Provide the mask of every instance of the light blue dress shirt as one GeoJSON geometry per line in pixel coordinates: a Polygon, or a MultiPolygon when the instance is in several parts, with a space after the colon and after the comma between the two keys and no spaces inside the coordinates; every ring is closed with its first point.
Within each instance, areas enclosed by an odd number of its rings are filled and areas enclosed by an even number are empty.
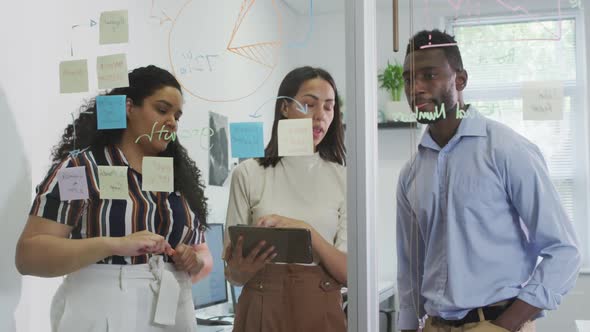
{"type": "Polygon", "coordinates": [[[430,316],[439,316],[445,319],[461,319],[472,309],[515,297],[542,309],[556,309],[565,293],[573,287],[581,264],[581,255],[577,248],[573,225],[566,214],[549,176],[542,154],[536,146],[503,124],[486,118],[470,107],[455,134],[445,147],[440,148],[426,129],[418,148],[417,154],[405,165],[400,174],[397,191],[397,221],[398,285],[400,304],[399,329],[417,329],[418,319],[426,313],[430,316]],[[538,256],[543,258],[537,267],[538,256]]]}

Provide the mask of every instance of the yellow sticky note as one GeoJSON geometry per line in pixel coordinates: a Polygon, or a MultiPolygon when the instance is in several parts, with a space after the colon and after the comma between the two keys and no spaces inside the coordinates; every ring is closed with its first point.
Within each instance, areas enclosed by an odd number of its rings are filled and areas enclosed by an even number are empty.
{"type": "Polygon", "coordinates": [[[278,127],[278,142],[279,156],[293,156],[312,155],[314,152],[313,138],[312,119],[306,118],[308,119],[296,119],[280,120],[278,127]]]}
{"type": "Polygon", "coordinates": [[[145,191],[170,192],[174,192],[173,158],[169,157],[144,157],[142,165],[142,190],[145,191]]]}
{"type": "Polygon", "coordinates": [[[98,166],[99,177],[100,199],[129,199],[127,174],[128,170],[128,166],[98,166]]]}
{"type": "Polygon", "coordinates": [[[60,93],[69,93],[86,92],[89,90],[88,85],[88,76],[87,59],[82,60],[64,61],[60,62],[59,68],[60,78],[60,93]]]}
{"type": "Polygon", "coordinates": [[[128,10],[120,10],[118,11],[110,11],[102,12],[100,16],[100,22],[99,43],[102,44],[127,43],[129,34],[128,21],[128,10]]]}
{"type": "Polygon", "coordinates": [[[129,87],[127,63],[125,54],[113,54],[115,55],[99,56],[97,58],[97,65],[98,87],[100,89],[108,89],[120,87],[129,87]]]}
{"type": "Polygon", "coordinates": [[[534,82],[523,82],[522,86],[523,108],[523,120],[563,120],[564,88],[562,81],[536,81],[534,82]]]}

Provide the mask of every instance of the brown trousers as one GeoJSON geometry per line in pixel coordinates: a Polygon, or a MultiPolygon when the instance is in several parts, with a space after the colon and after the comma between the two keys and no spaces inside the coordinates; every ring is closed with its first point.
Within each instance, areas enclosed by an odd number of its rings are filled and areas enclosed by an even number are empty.
{"type": "Polygon", "coordinates": [[[268,264],[260,271],[244,286],[237,305],[234,322],[234,332],[316,332],[346,332],[346,318],[342,308],[341,285],[328,275],[321,266],[305,266],[289,264],[268,264]]]}

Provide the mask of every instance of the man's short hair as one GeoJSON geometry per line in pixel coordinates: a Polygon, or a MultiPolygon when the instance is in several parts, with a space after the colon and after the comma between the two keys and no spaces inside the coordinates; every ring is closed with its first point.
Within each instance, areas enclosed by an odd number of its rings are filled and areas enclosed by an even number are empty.
{"type": "MultiPolygon", "coordinates": [[[[437,29],[429,31],[427,30],[420,31],[411,38],[408,44],[406,52],[406,58],[411,52],[419,50],[424,46],[448,44],[455,44],[457,43],[454,37],[437,29]]],[[[443,50],[447,60],[452,68],[456,70],[463,70],[463,64],[461,55],[458,46],[453,45],[451,46],[442,46],[438,48],[443,50]]]]}

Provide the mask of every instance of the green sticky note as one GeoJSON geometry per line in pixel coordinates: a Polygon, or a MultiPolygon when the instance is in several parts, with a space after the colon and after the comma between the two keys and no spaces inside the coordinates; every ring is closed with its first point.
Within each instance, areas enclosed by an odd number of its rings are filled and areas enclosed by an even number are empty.
{"type": "Polygon", "coordinates": [[[174,191],[173,158],[169,157],[144,157],[142,165],[142,190],[146,191],[165,192],[169,193],[174,191]]]}
{"type": "Polygon", "coordinates": [[[87,92],[89,91],[88,84],[88,76],[87,59],[81,60],[63,61],[59,63],[60,86],[60,93],[70,93],[87,92]]]}
{"type": "Polygon", "coordinates": [[[127,43],[129,35],[128,18],[128,10],[120,10],[118,11],[106,11],[101,13],[100,18],[99,44],[127,43]]]}
{"type": "Polygon", "coordinates": [[[115,55],[99,56],[97,58],[97,66],[98,88],[101,89],[110,89],[120,87],[129,87],[127,63],[126,60],[126,54],[113,54],[115,55]]]}
{"type": "Polygon", "coordinates": [[[102,199],[121,199],[125,200],[129,198],[128,181],[127,177],[128,167],[126,166],[98,166],[100,197],[102,199]]]}

